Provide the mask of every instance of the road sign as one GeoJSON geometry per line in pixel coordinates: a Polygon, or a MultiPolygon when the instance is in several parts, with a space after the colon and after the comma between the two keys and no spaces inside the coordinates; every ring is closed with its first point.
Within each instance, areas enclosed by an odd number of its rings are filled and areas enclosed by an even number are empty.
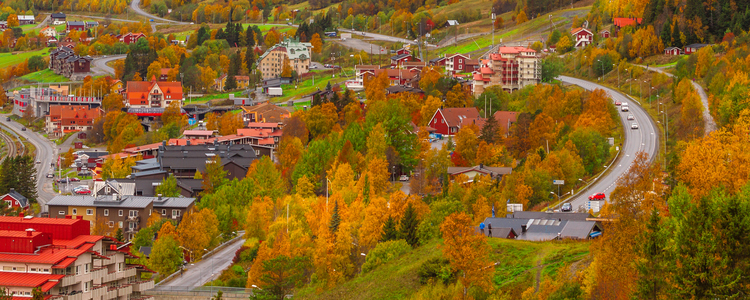
{"type": "Polygon", "coordinates": [[[564,185],[564,180],[553,180],[553,184],[556,185],[564,185]]]}

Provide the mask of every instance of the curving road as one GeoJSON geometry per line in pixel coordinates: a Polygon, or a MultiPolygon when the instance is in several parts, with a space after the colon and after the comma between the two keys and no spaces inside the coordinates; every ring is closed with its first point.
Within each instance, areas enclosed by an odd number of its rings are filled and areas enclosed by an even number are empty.
{"type": "MultiPolygon", "coordinates": [[[[706,136],[711,132],[717,130],[717,126],[712,116],[711,117],[707,96],[704,89],[697,83],[693,80],[691,80],[692,87],[700,96],[703,108],[702,112],[704,121],[704,132],[706,136]]],[[[650,67],[642,65],[636,65],[647,70],[652,70],[670,77],[675,78],[675,75],[665,71],[661,68],[655,67],[650,67]]]]}
{"type": "Polygon", "coordinates": [[[168,23],[179,24],[191,24],[188,22],[181,22],[168,19],[159,17],[148,13],[142,10],[139,6],[140,0],[132,0],[130,6],[133,11],[137,14],[141,15],[149,19],[157,20],[168,23]]]}
{"type": "Polygon", "coordinates": [[[22,131],[22,125],[13,121],[6,121],[7,115],[0,115],[0,123],[11,129],[19,135],[22,136],[35,146],[36,150],[35,157],[42,163],[36,164],[37,172],[37,185],[38,201],[41,207],[41,212],[47,212],[48,210],[46,203],[55,196],[51,187],[52,181],[45,176],[51,171],[51,164],[57,155],[56,149],[51,142],[39,134],[30,130],[22,131]]]}
{"type": "Polygon", "coordinates": [[[123,54],[121,55],[110,55],[105,57],[103,56],[98,57],[93,60],[92,72],[99,74],[109,74],[114,75],[115,72],[113,68],[106,64],[112,61],[121,59],[125,59],[127,55],[123,54]]]}
{"type": "Polygon", "coordinates": [[[624,95],[614,90],[588,81],[566,76],[559,76],[558,79],[565,83],[577,85],[587,90],[601,89],[608,93],[613,101],[618,100],[624,103],[628,103],[629,112],[620,112],[618,106],[618,112],[621,118],[621,122],[624,129],[625,137],[619,157],[610,167],[608,171],[603,176],[594,179],[594,183],[590,185],[586,192],[578,194],[567,201],[571,203],[575,211],[580,207],[585,207],[589,195],[595,193],[605,193],[608,197],[616,185],[617,179],[623,174],[627,172],[635,159],[636,153],[643,151],[649,154],[650,160],[653,161],[658,149],[659,142],[658,131],[654,122],[646,112],[640,105],[624,95]],[[631,129],[631,123],[637,122],[640,128],[636,130],[631,129]],[[633,121],[627,120],[627,114],[633,114],[635,118],[633,121]]]}

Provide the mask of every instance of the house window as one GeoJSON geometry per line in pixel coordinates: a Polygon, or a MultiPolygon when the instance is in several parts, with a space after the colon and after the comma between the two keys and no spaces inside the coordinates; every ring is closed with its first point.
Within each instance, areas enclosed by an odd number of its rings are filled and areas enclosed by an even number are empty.
{"type": "Polygon", "coordinates": [[[138,215],[138,211],[136,210],[130,210],[129,213],[129,217],[137,217],[138,215]]]}
{"type": "Polygon", "coordinates": [[[120,221],[118,223],[118,228],[123,228],[123,223],[124,222],[120,221]]]}
{"type": "Polygon", "coordinates": [[[113,228],[114,226],[114,221],[109,221],[108,224],[110,228],[113,228]]]}
{"type": "Polygon", "coordinates": [[[65,215],[65,211],[59,211],[58,214],[61,215],[65,215]]]}
{"type": "Polygon", "coordinates": [[[75,273],[76,275],[80,275],[80,266],[75,266],[75,273]]]}
{"type": "Polygon", "coordinates": [[[87,215],[93,215],[93,210],[91,209],[87,209],[86,212],[87,215]]]}
{"type": "Polygon", "coordinates": [[[11,207],[12,205],[12,201],[7,201],[6,199],[5,203],[6,202],[8,207],[11,207]]]}
{"type": "Polygon", "coordinates": [[[108,216],[109,214],[109,210],[108,209],[104,209],[104,216],[108,216]]]}
{"type": "Polygon", "coordinates": [[[84,282],[84,292],[88,292],[90,287],[90,282],[84,282]]]}
{"type": "Polygon", "coordinates": [[[89,272],[90,266],[88,263],[84,265],[85,269],[84,267],[84,274],[88,274],[89,272]]]}
{"type": "Polygon", "coordinates": [[[161,214],[164,215],[166,215],[166,209],[162,209],[162,210],[161,214]]]}
{"type": "Polygon", "coordinates": [[[75,215],[77,214],[77,209],[75,208],[73,209],[72,210],[72,214],[75,215]]]}
{"type": "Polygon", "coordinates": [[[118,212],[118,216],[123,216],[123,210],[119,210],[118,212]]]}
{"type": "Polygon", "coordinates": [[[172,210],[172,216],[175,217],[179,217],[180,215],[180,211],[178,210],[172,210]]]}

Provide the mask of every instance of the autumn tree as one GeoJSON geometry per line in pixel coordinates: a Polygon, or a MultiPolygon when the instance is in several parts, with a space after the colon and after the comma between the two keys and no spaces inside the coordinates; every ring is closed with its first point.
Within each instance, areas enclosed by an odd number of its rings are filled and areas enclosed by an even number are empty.
{"type": "Polygon", "coordinates": [[[164,197],[180,197],[180,192],[177,186],[176,180],[173,176],[169,176],[163,179],[160,185],[156,186],[155,193],[164,197]]]}
{"type": "Polygon", "coordinates": [[[369,76],[365,78],[365,93],[368,103],[372,104],[386,99],[385,93],[385,89],[389,86],[389,80],[387,72],[382,72],[375,77],[369,76]]]}
{"type": "Polygon", "coordinates": [[[519,25],[523,23],[528,21],[528,20],[526,13],[522,9],[516,18],[516,25],[519,25]]]}
{"type": "Polygon", "coordinates": [[[565,53],[571,50],[573,46],[573,44],[571,40],[568,35],[563,35],[557,43],[556,48],[559,53],[565,53]]]}
{"type": "Polygon", "coordinates": [[[102,101],[102,108],[106,111],[104,112],[118,111],[124,108],[124,104],[122,95],[115,93],[109,93],[102,101]]]}
{"type": "Polygon", "coordinates": [[[305,276],[305,271],[309,264],[309,260],[305,257],[298,256],[294,257],[290,257],[287,253],[262,262],[263,273],[260,277],[260,289],[254,291],[254,298],[259,299],[284,299],[287,295],[291,294],[293,289],[302,282],[305,276]]]}
{"type": "Polygon", "coordinates": [[[314,33],[310,41],[311,45],[312,43],[312,48],[313,52],[320,54],[323,48],[323,42],[319,34],[318,33],[314,33]]]}
{"type": "Polygon", "coordinates": [[[471,95],[466,91],[465,91],[460,83],[455,84],[450,91],[446,93],[446,97],[445,106],[448,107],[469,107],[473,106],[473,100],[471,95]]]}
{"type": "Polygon", "coordinates": [[[206,163],[205,168],[205,172],[202,172],[203,181],[202,182],[203,194],[210,194],[217,190],[222,186],[227,183],[228,180],[225,178],[227,173],[224,169],[219,156],[215,156],[209,163],[206,163]]]}
{"type": "Polygon", "coordinates": [[[183,262],[182,251],[179,247],[178,243],[173,236],[168,235],[166,236],[160,236],[154,243],[149,259],[150,267],[163,276],[166,276],[178,270],[183,262]]]}
{"type": "Polygon", "coordinates": [[[13,27],[17,27],[19,26],[19,22],[18,18],[16,14],[9,14],[7,18],[7,25],[9,28],[13,27]]]}
{"type": "Polygon", "coordinates": [[[182,246],[192,251],[196,257],[200,257],[207,252],[203,249],[211,248],[219,244],[219,231],[217,226],[218,221],[212,209],[205,208],[198,210],[194,209],[188,212],[184,215],[177,228],[177,238],[182,246]]]}
{"type": "Polygon", "coordinates": [[[169,104],[160,117],[163,125],[166,125],[174,123],[178,125],[181,129],[182,128],[187,126],[187,122],[186,117],[182,115],[179,101],[174,101],[169,104]]]}
{"type": "Polygon", "coordinates": [[[292,74],[293,70],[289,59],[288,56],[285,56],[282,65],[282,71],[280,77],[284,77],[287,78],[292,77],[292,74]]]}
{"type": "Polygon", "coordinates": [[[492,286],[491,281],[492,267],[489,256],[490,248],[487,242],[486,237],[475,232],[476,224],[472,224],[471,216],[463,212],[448,215],[440,226],[444,241],[442,246],[443,254],[449,260],[452,270],[459,273],[459,281],[463,287],[463,296],[465,297],[470,287],[477,287],[485,291],[489,291],[492,286]]]}
{"type": "Polygon", "coordinates": [[[243,128],[244,124],[241,113],[227,112],[222,115],[219,122],[219,126],[218,130],[220,135],[229,135],[237,133],[237,129],[243,128]]]}

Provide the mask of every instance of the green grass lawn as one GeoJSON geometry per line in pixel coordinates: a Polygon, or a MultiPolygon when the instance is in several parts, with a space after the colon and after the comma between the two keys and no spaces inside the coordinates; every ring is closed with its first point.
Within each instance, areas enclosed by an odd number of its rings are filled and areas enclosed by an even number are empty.
{"type": "Polygon", "coordinates": [[[20,78],[28,80],[32,82],[44,83],[65,82],[69,81],[69,79],[61,75],[55,74],[51,69],[46,69],[40,71],[34,72],[23,76],[20,78]]]}
{"type": "MultiPolygon", "coordinates": [[[[492,277],[494,286],[510,294],[510,299],[520,299],[520,292],[534,285],[537,280],[543,281],[546,276],[554,277],[563,267],[586,258],[589,250],[590,243],[569,241],[557,242],[534,242],[495,238],[488,239],[491,249],[490,257],[492,263],[496,263],[492,277]],[[537,278],[537,271],[540,271],[541,278],[537,278]]],[[[407,299],[412,296],[424,286],[419,283],[418,271],[423,263],[432,258],[442,258],[441,241],[434,240],[428,244],[417,248],[395,260],[386,263],[367,273],[361,274],[333,288],[321,291],[316,291],[317,286],[307,286],[295,291],[295,298],[304,299],[407,299]]]]}
{"type": "Polygon", "coordinates": [[[338,76],[334,78],[329,74],[325,75],[314,75],[314,85],[313,82],[313,78],[312,77],[304,81],[299,82],[296,89],[294,84],[290,84],[282,85],[283,92],[283,96],[277,99],[280,101],[284,101],[309,94],[319,89],[321,90],[325,88],[329,81],[332,84],[344,81],[348,78],[342,78],[338,76]]]}
{"type": "Polygon", "coordinates": [[[49,49],[45,48],[44,49],[33,51],[20,52],[6,53],[0,53],[0,69],[9,67],[18,64],[31,57],[35,55],[39,55],[46,56],[48,53],[49,49]]]}
{"type": "Polygon", "coordinates": [[[237,91],[237,92],[213,94],[205,95],[203,97],[190,99],[186,99],[185,101],[187,104],[198,103],[205,103],[211,100],[218,99],[227,99],[229,98],[229,94],[233,94],[237,97],[242,97],[242,91],[237,91]]]}

